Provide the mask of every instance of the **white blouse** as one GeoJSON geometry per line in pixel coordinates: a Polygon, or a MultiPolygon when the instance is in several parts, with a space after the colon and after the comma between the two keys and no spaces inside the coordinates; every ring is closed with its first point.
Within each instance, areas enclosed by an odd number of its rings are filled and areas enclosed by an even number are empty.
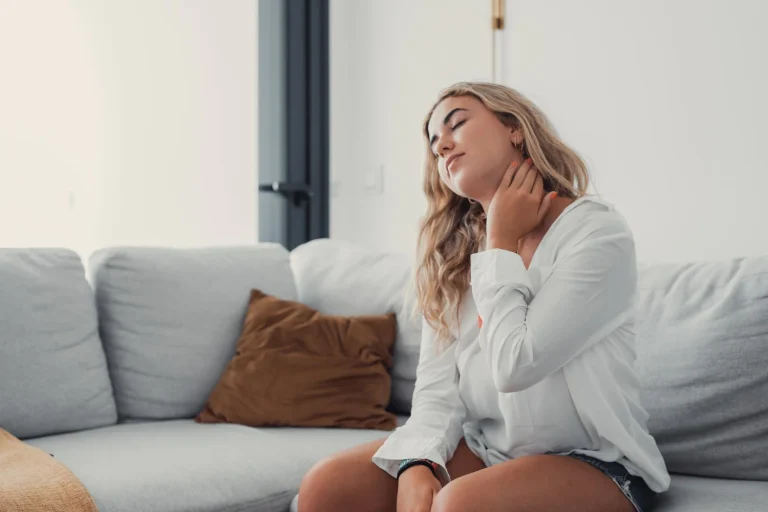
{"type": "Polygon", "coordinates": [[[647,414],[640,402],[638,379],[634,370],[634,315],[637,281],[635,249],[632,234],[622,216],[610,205],[596,198],[584,197],[569,205],[554,222],[536,250],[527,270],[519,254],[497,249],[471,255],[471,292],[464,300],[453,342],[441,350],[437,345],[433,331],[425,321],[411,415],[406,424],[394,431],[373,457],[374,463],[395,477],[400,462],[407,458],[426,458],[438,463],[445,482],[450,479],[445,467],[463,436],[470,449],[488,466],[526,455],[552,453],[579,453],[605,461],[622,463],[630,473],[642,477],[653,491],[661,492],[669,488],[670,479],[663,459],[646,425],[647,414]]]}

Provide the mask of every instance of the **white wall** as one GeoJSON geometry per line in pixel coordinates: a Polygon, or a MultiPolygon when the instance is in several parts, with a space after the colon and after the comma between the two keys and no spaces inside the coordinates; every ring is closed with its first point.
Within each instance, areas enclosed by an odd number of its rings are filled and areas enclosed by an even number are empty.
{"type": "Polygon", "coordinates": [[[134,0],[130,1],[74,0],[67,2],[36,0],[0,0],[0,217],[0,246],[65,246],[86,254],[98,247],[113,245],[187,246],[254,243],[257,236],[256,182],[257,142],[257,4],[256,0],[134,0]]]}
{"type": "Polygon", "coordinates": [[[768,187],[768,168],[764,156],[768,134],[768,34],[765,30],[768,3],[758,0],[725,1],[721,0],[647,0],[640,2],[545,0],[507,0],[507,26],[504,36],[504,82],[522,91],[546,111],[567,143],[582,153],[593,170],[598,192],[624,212],[635,233],[639,259],[646,261],[674,261],[768,254],[766,191],[768,187]]]}
{"type": "Polygon", "coordinates": [[[331,103],[330,162],[332,189],[330,220],[330,233],[333,238],[349,240],[374,249],[410,253],[415,249],[418,226],[426,206],[422,190],[423,145],[421,127],[425,115],[441,89],[457,81],[491,79],[491,2],[472,0],[330,0],[331,103]]]}

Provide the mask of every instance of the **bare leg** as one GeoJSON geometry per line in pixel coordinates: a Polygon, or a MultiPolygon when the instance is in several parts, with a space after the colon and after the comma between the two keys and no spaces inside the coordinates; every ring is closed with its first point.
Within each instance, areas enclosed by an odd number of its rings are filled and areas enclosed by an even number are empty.
{"type": "Polygon", "coordinates": [[[565,510],[583,512],[634,512],[634,507],[612,480],[591,465],[569,457],[554,455],[534,455],[506,462],[463,477],[451,482],[437,494],[431,512],[544,512],[565,510]]]}
{"type": "MultiPolygon", "coordinates": [[[[299,512],[331,512],[344,511],[375,512],[396,512],[397,481],[372,463],[371,458],[384,442],[383,439],[361,445],[323,460],[313,467],[303,479],[299,492],[299,512]]],[[[483,464],[468,448],[463,439],[446,467],[453,479],[484,468],[483,464]]]]}

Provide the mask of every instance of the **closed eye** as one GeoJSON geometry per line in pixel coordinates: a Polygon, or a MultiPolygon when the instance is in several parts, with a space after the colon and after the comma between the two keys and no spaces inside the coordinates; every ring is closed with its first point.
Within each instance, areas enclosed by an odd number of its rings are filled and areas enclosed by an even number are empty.
{"type": "MultiPolygon", "coordinates": [[[[468,119],[464,119],[464,120],[458,122],[454,125],[451,128],[452,133],[454,131],[463,125],[467,120],[468,119]]],[[[433,151],[433,154],[436,158],[440,156],[439,155],[438,153],[433,151]]],[[[433,141],[432,146],[435,145],[433,141]]]]}

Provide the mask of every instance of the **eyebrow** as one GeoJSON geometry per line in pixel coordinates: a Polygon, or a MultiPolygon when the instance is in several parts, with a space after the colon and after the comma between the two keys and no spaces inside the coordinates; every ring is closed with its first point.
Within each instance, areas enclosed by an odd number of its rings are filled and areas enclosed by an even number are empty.
{"type": "MultiPolygon", "coordinates": [[[[445,117],[442,124],[447,125],[453,115],[460,111],[467,111],[467,109],[463,108],[459,108],[457,107],[450,111],[445,117]]],[[[434,150],[433,149],[434,144],[436,140],[436,135],[432,135],[430,139],[430,149],[434,150]]]]}

